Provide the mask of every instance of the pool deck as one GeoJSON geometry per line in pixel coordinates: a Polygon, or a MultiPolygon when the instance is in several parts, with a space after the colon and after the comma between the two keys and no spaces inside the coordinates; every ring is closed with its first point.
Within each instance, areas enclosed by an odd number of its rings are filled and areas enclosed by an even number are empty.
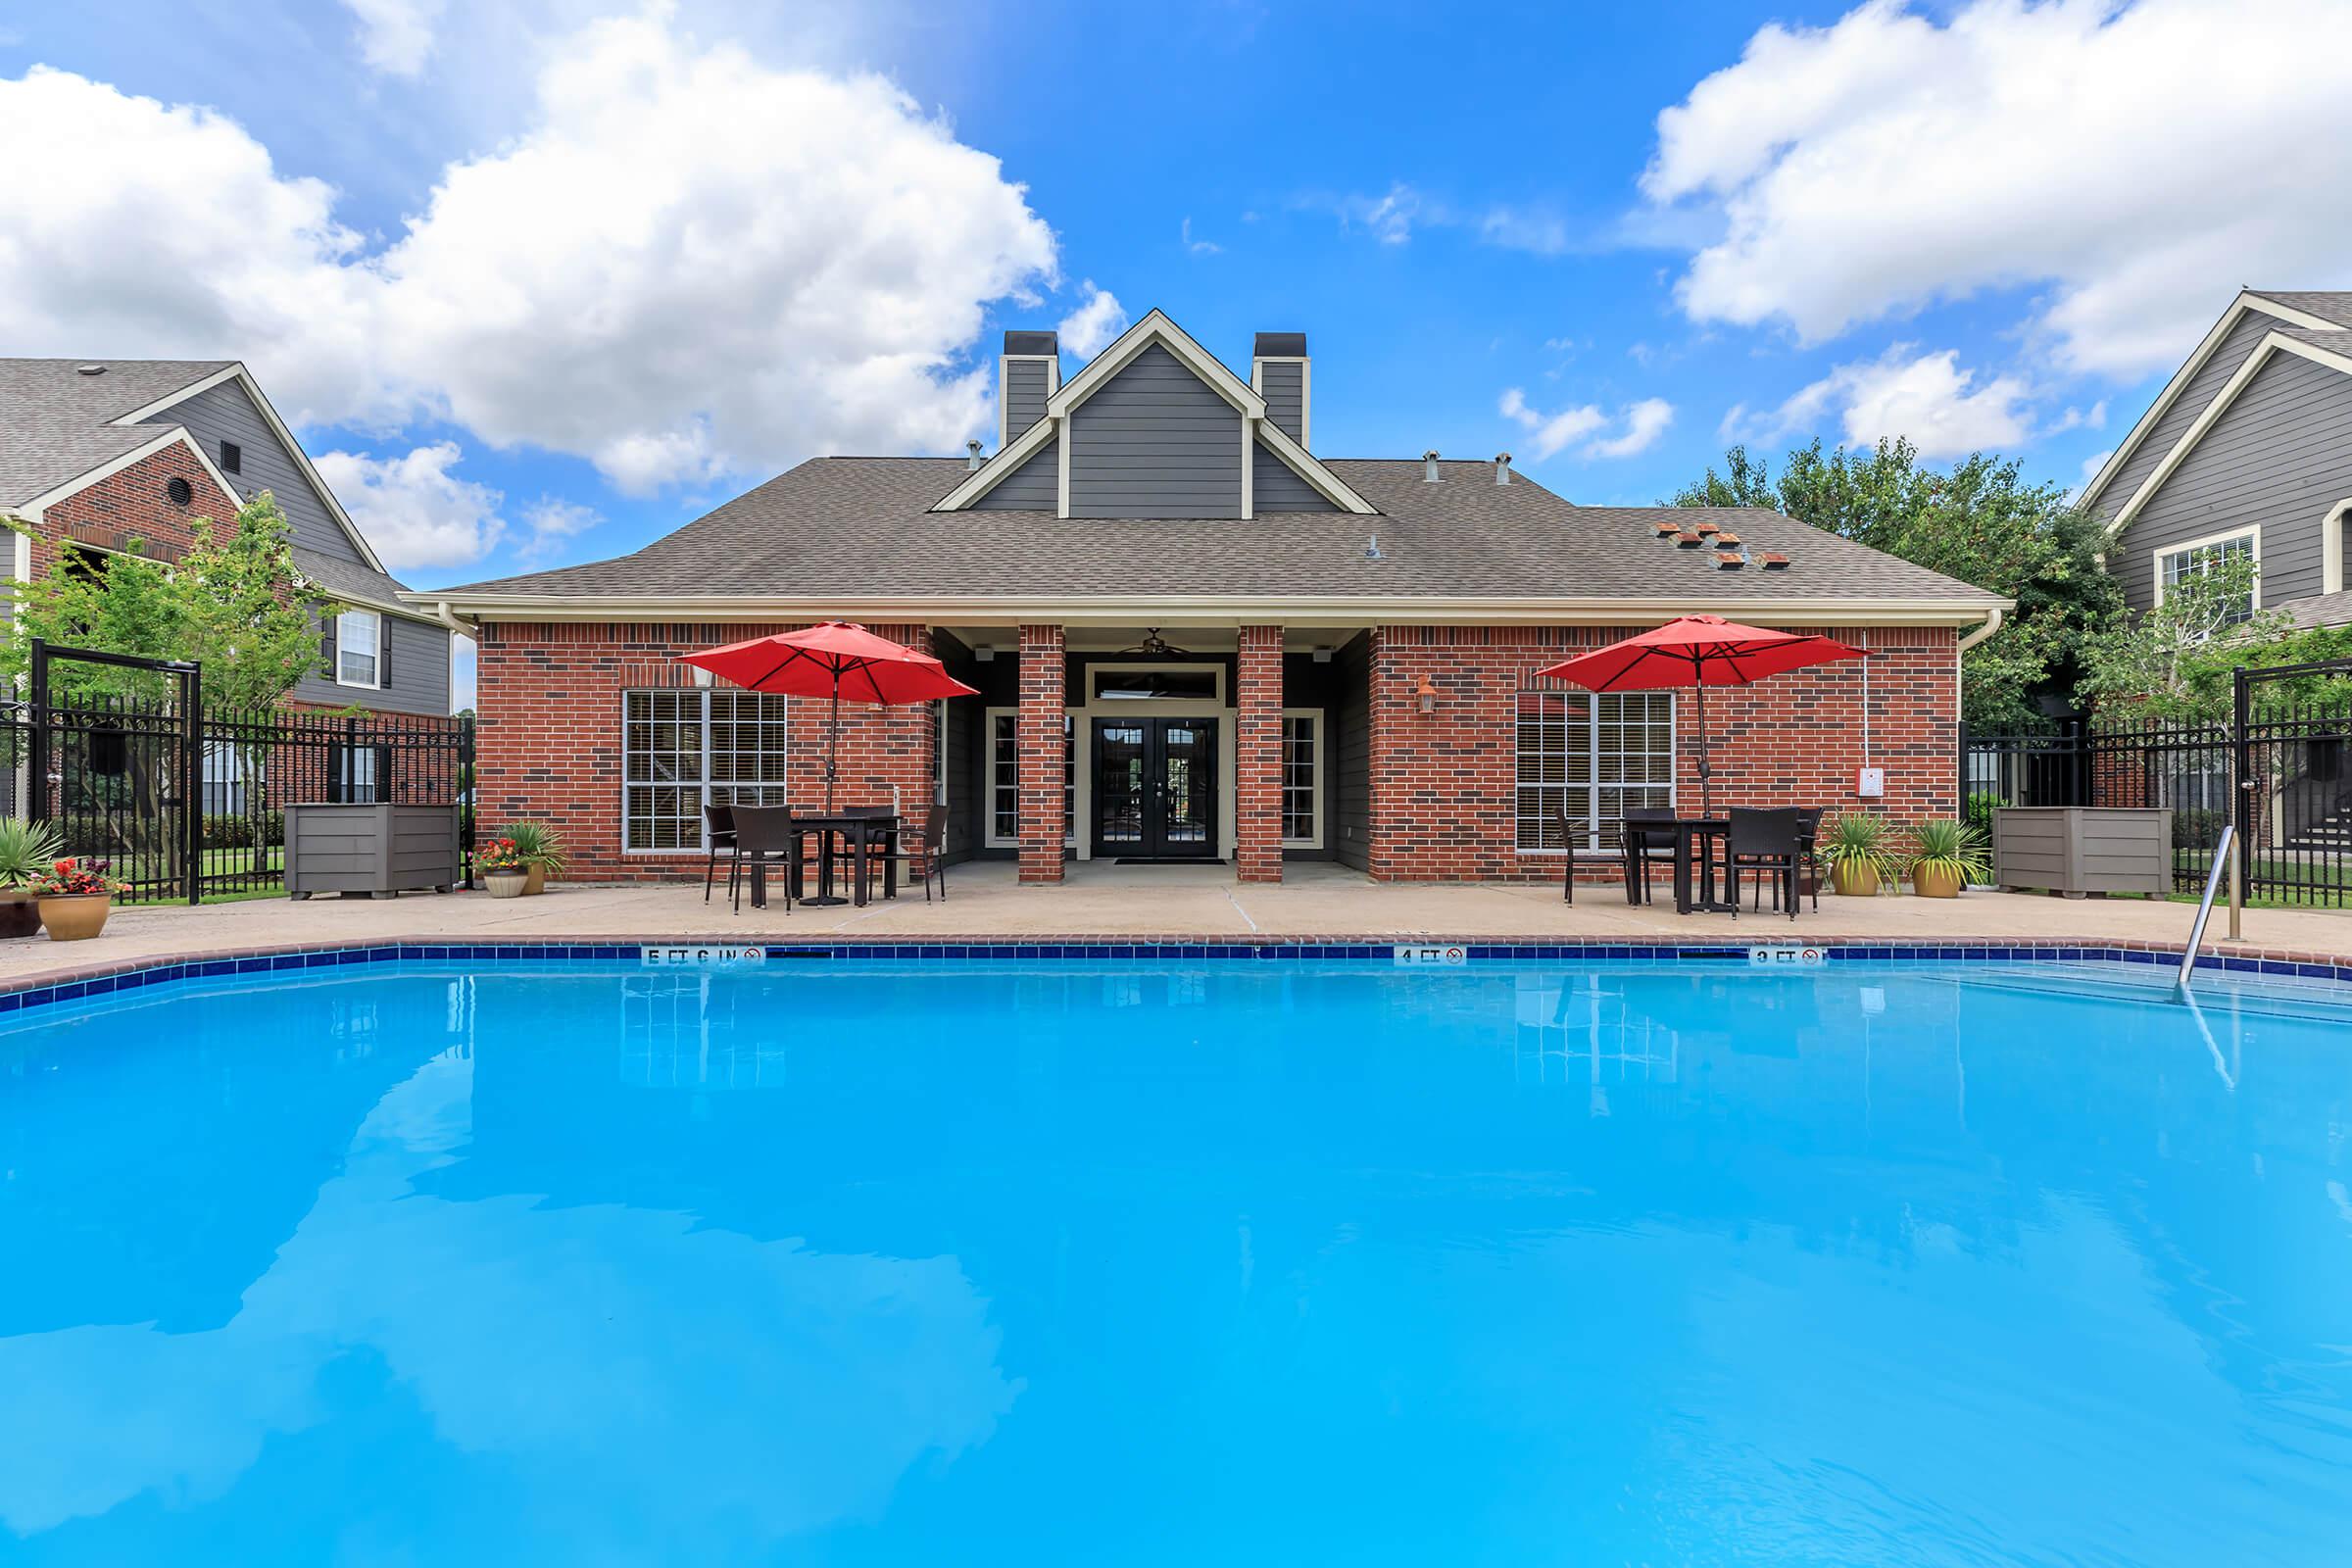
{"type": "MultiPolygon", "coordinates": [[[[1378,943],[1405,941],[1840,941],[1944,943],[2096,943],[2180,950],[2194,914],[2185,904],[1972,892],[1956,900],[1823,897],[1819,914],[1677,915],[1662,884],[1655,904],[1634,908],[1615,886],[1582,887],[1574,906],[1563,904],[1557,884],[1379,884],[1331,865],[1293,865],[1283,885],[1237,885],[1228,867],[1128,867],[1077,864],[1061,886],[1019,887],[1007,862],[952,867],[949,900],[927,904],[917,895],[857,906],[729,911],[722,888],[706,906],[699,886],[558,886],[536,899],[493,900],[485,894],[409,895],[395,899],[260,900],[214,906],[118,908],[99,939],[60,946],[42,936],[0,944],[0,987],[70,980],[137,963],[400,941],[466,943],[846,940],[1024,941],[1327,939],[1378,943]]],[[[2225,942],[2226,910],[2215,911],[2208,951],[2304,962],[2352,961],[2352,911],[2246,910],[2243,943],[2225,942]]]]}

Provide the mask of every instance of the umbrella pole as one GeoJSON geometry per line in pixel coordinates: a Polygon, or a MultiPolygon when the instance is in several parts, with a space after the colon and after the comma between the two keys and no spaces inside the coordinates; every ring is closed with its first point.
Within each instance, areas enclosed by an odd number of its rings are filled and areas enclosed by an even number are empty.
{"type": "Polygon", "coordinates": [[[827,734],[824,809],[828,816],[835,810],[838,746],[840,734],[840,673],[836,668],[833,677],[827,734]]]}
{"type": "Polygon", "coordinates": [[[1695,686],[1696,698],[1699,758],[1697,767],[1702,793],[1702,816],[1711,816],[1711,768],[1709,741],[1706,725],[1704,695],[1705,688],[1703,682],[1695,686]]]}

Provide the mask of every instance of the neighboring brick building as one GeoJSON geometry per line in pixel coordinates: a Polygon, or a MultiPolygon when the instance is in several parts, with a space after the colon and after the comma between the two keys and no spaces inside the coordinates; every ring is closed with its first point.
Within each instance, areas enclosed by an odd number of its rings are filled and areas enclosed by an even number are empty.
{"type": "Polygon", "coordinates": [[[704,801],[814,806],[822,791],[822,706],[702,685],[679,653],[830,617],[934,650],[982,696],[923,710],[846,709],[841,799],[947,807],[954,855],[1017,859],[1023,882],[1059,881],[1068,859],[1223,860],[1245,881],[1278,880],[1287,861],[1329,858],[1386,880],[1553,877],[1571,849],[1607,874],[1619,810],[1697,796],[1689,693],[1594,695],[1534,678],[1543,665],[1687,612],[1831,632],[1872,656],[1708,697],[1716,805],[1807,803],[1914,816],[1954,811],[1959,649],[2004,608],[1998,598],[1768,512],[1577,507],[1495,463],[1318,459],[1309,453],[1311,379],[1302,336],[1260,333],[1246,382],[1154,311],[1064,383],[1054,333],[1006,333],[994,457],[812,460],[630,557],[408,598],[477,628],[480,799],[485,822],[536,815],[562,827],[578,876],[612,879],[700,875],[704,801]],[[1884,770],[1884,796],[1859,796],[1863,768],[1884,770]]]}

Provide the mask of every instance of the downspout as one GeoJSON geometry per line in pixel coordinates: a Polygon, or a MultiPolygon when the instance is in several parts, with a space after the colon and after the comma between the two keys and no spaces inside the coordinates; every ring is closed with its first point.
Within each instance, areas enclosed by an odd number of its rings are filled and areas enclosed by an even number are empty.
{"type": "Polygon", "coordinates": [[[1956,651],[1962,654],[1994,634],[2002,626],[2005,615],[2005,607],[1997,606],[1990,610],[1984,624],[1975,630],[1968,633],[1959,640],[1956,651]]]}
{"type": "Polygon", "coordinates": [[[452,612],[448,600],[435,601],[433,612],[435,618],[453,632],[470,639],[478,638],[478,629],[476,625],[458,616],[452,612]]]}

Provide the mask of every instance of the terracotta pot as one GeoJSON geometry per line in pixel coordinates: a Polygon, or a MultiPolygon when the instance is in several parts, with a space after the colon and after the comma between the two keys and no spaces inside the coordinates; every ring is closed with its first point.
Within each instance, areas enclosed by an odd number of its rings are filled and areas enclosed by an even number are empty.
{"type": "Polygon", "coordinates": [[[51,940],[59,942],[92,939],[100,934],[111,912],[112,899],[111,895],[42,896],[37,901],[38,915],[51,940]]]}
{"type": "Polygon", "coordinates": [[[1866,862],[1850,860],[1833,861],[1831,873],[1833,891],[1838,895],[1867,897],[1874,896],[1879,892],[1881,881],[1878,870],[1866,862]]]}
{"type": "Polygon", "coordinates": [[[1931,898],[1957,898],[1962,888],[1964,877],[1955,868],[1914,867],[1912,878],[1915,891],[1919,896],[1931,898]]]}
{"type": "Polygon", "coordinates": [[[0,939],[28,938],[40,931],[40,916],[35,896],[24,888],[0,890],[0,939]]]}
{"type": "Polygon", "coordinates": [[[525,873],[525,885],[523,892],[525,896],[540,896],[545,890],[545,877],[546,869],[544,865],[534,863],[528,866],[525,873]]]}
{"type": "Polygon", "coordinates": [[[516,871],[483,873],[482,880],[484,888],[492,898],[509,899],[521,897],[527,892],[529,879],[527,873],[516,871]]]}

